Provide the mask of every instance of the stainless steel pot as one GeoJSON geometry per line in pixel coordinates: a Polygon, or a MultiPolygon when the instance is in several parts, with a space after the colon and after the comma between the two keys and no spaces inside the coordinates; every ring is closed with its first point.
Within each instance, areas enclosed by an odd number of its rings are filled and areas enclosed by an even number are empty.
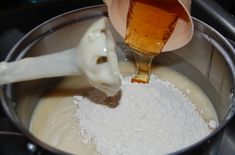
{"type": "MultiPolygon", "coordinates": [[[[235,99],[233,95],[233,89],[235,85],[235,51],[226,39],[212,28],[198,20],[194,18],[195,29],[194,36],[191,42],[186,46],[176,51],[162,54],[153,61],[154,63],[166,66],[183,74],[200,86],[212,101],[219,118],[220,123],[219,127],[208,136],[196,143],[182,150],[178,151],[172,154],[214,154],[216,150],[211,148],[218,144],[221,133],[226,125],[234,114],[234,110],[235,99]]],[[[24,57],[43,55],[63,50],[67,48],[74,47],[79,41],[83,33],[92,22],[103,16],[107,16],[106,7],[103,5],[76,10],[56,17],[38,26],[26,35],[16,44],[7,57],[5,61],[12,61],[20,59],[24,57]]],[[[54,154],[66,154],[66,153],[50,146],[37,139],[28,129],[31,117],[34,109],[39,99],[55,85],[61,78],[50,78],[17,83],[2,86],[0,93],[3,106],[8,116],[19,129],[29,140],[32,144],[31,151],[36,152],[54,154]]],[[[119,60],[127,59],[133,62],[133,57],[131,52],[123,50],[122,38],[113,30],[113,33],[117,42],[117,52],[119,60]]]]}

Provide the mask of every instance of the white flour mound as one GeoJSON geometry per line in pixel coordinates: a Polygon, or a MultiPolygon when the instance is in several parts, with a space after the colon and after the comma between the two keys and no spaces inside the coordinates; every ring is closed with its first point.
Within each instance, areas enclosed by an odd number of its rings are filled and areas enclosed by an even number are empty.
{"type": "Polygon", "coordinates": [[[114,104],[118,97],[115,99],[109,99],[107,100],[105,96],[95,89],[89,90],[87,96],[74,96],[74,102],[78,107],[76,114],[79,122],[80,130],[83,142],[86,143],[90,142],[95,144],[98,153],[102,155],[153,155],[171,153],[196,142],[206,136],[210,133],[208,126],[200,115],[196,108],[186,96],[172,84],[168,82],[163,81],[152,75],[151,79],[149,84],[139,84],[130,82],[130,77],[122,78],[122,84],[120,98],[116,107],[114,108],[104,105],[106,102],[114,104]]]}

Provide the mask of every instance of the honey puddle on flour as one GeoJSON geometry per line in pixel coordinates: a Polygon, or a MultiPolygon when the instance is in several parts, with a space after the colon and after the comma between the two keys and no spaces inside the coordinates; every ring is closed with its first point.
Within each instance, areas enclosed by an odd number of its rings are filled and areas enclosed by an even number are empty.
{"type": "Polygon", "coordinates": [[[148,83],[149,79],[151,64],[153,57],[159,54],[173,32],[177,21],[179,17],[184,11],[181,5],[175,0],[155,1],[157,0],[130,0],[130,8],[128,13],[127,22],[127,29],[125,37],[125,41],[134,51],[136,60],[137,68],[137,72],[135,76],[132,80],[132,82],[137,82],[148,83]]]}

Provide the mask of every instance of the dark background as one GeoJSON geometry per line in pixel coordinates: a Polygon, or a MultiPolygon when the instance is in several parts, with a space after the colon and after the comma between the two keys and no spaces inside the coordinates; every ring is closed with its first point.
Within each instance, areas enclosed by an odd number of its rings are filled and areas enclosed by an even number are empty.
{"type": "MultiPolygon", "coordinates": [[[[62,13],[75,9],[92,5],[103,4],[102,0],[1,0],[0,3],[0,60],[2,60],[15,43],[20,38],[26,33],[38,25],[45,21],[62,13]]],[[[224,16],[230,16],[229,19],[235,26],[235,21],[234,17],[235,13],[235,0],[192,0],[192,15],[206,22],[214,27],[228,38],[235,41],[235,29],[224,27],[224,22],[221,26],[221,21],[209,16],[210,12],[207,8],[201,8],[201,3],[207,3],[207,1],[216,1],[220,4],[219,8],[215,5],[207,4],[212,8],[219,10],[214,16],[218,17],[218,14],[224,16]],[[232,38],[231,36],[231,31],[234,31],[232,38]],[[226,13],[222,12],[222,11],[226,10],[226,13]]]]}
{"type": "MultiPolygon", "coordinates": [[[[24,34],[41,23],[55,16],[68,11],[75,9],[92,5],[103,4],[102,0],[1,0],[0,3],[0,60],[1,60],[18,39],[24,34]],[[9,31],[15,35],[12,39],[11,36],[6,36],[9,31]]],[[[221,24],[218,22],[216,23],[213,18],[208,18],[205,14],[207,10],[206,9],[202,10],[201,8],[197,6],[197,2],[199,4],[204,1],[206,3],[207,0],[192,0],[192,15],[208,23],[218,29],[223,29],[223,26],[217,26],[221,24]]],[[[234,17],[235,13],[235,0],[214,0],[220,4],[221,8],[226,10],[229,15],[234,17]]],[[[227,36],[229,39],[229,33],[224,32],[227,36]]],[[[216,8],[216,6],[211,6],[212,8],[216,8]]],[[[208,1],[214,1],[210,0],[208,1]]]]}

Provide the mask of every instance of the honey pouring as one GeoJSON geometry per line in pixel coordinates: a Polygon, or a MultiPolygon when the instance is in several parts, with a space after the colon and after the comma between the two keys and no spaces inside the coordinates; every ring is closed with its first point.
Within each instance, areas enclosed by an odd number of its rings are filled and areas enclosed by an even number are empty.
{"type": "Polygon", "coordinates": [[[137,67],[137,71],[136,75],[132,78],[132,82],[137,82],[148,83],[150,75],[151,65],[152,59],[156,56],[163,52],[168,52],[176,49],[181,47],[185,45],[191,40],[193,33],[194,29],[192,19],[190,15],[190,10],[191,0],[106,0],[105,2],[107,5],[110,19],[114,27],[123,38],[125,42],[133,49],[135,57],[137,67]]]}
{"type": "MultiPolygon", "coordinates": [[[[142,82],[147,83],[149,79],[150,68],[152,59],[161,52],[167,52],[181,47],[189,42],[192,37],[193,31],[193,24],[189,14],[190,0],[107,0],[106,3],[107,4],[110,18],[113,25],[123,38],[128,45],[133,48],[136,59],[138,72],[132,81],[135,82],[142,82]]],[[[30,80],[42,78],[63,76],[72,75],[79,75],[85,77],[91,85],[102,91],[108,96],[112,96],[116,94],[120,88],[121,82],[120,75],[115,48],[115,44],[111,33],[108,28],[107,19],[103,17],[88,28],[77,47],[72,48],[67,50],[48,55],[31,58],[26,58],[13,62],[0,62],[0,85],[14,82],[30,80]]]]}

